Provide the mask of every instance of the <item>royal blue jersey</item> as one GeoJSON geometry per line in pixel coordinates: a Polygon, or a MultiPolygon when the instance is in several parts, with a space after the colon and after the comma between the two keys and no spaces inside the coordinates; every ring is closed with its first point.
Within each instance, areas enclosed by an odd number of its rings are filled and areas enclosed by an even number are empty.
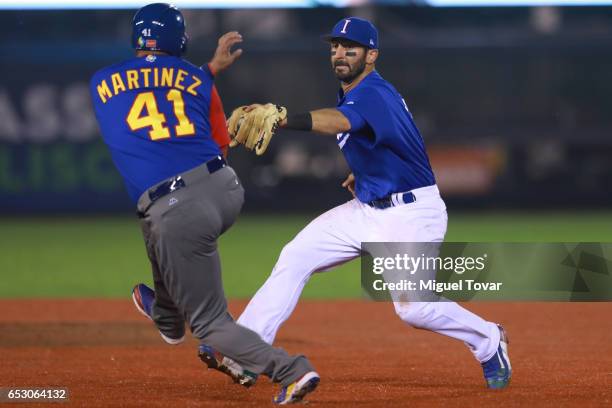
{"type": "Polygon", "coordinates": [[[199,68],[180,58],[171,56],[150,55],[146,57],[136,57],[100,70],[91,78],[90,87],[96,116],[105,142],[109,147],[114,163],[123,177],[130,196],[135,203],[144,191],[161,181],[199,165],[221,154],[218,143],[213,140],[210,115],[211,101],[215,95],[213,76],[207,68],[199,68]]]}
{"type": "Polygon", "coordinates": [[[338,135],[338,143],[356,180],[355,189],[357,198],[362,202],[368,202],[386,197],[391,194],[428,186],[435,184],[435,180],[421,135],[404,100],[391,84],[384,79],[374,70],[355,87],[346,94],[339,90],[337,109],[345,115],[351,124],[350,131],[338,135]]]}

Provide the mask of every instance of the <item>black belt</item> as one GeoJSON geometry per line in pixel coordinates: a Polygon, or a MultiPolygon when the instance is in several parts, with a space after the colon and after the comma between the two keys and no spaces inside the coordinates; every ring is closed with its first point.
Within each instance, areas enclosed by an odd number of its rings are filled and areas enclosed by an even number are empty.
{"type": "MultiPolygon", "coordinates": [[[[159,199],[186,186],[186,184],[180,174],[165,181],[148,191],[150,202],[147,209],[155,202],[159,199]]],[[[209,173],[212,174],[219,170],[227,165],[225,158],[218,156],[205,163],[209,173]]],[[[140,218],[144,218],[146,210],[143,212],[138,211],[137,214],[140,218]]]]}
{"type": "Polygon", "coordinates": [[[371,207],[379,209],[384,209],[395,206],[405,204],[416,202],[416,198],[412,192],[405,192],[403,193],[395,193],[383,198],[371,201],[367,203],[371,207]]]}

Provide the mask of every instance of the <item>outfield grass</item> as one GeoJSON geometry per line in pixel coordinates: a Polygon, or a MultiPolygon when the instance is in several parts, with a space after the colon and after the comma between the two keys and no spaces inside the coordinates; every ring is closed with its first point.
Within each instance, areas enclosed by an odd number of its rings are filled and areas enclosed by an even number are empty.
{"type": "MultiPolygon", "coordinates": [[[[134,283],[151,281],[149,267],[137,220],[123,217],[68,218],[0,219],[0,297],[127,297],[134,283]]],[[[462,214],[450,212],[447,241],[540,242],[573,242],[577,241],[612,242],[612,213],[528,213],[462,214]]],[[[249,298],[264,281],[274,264],[281,249],[312,217],[308,216],[244,216],[221,240],[220,245],[226,293],[230,298],[249,298]]],[[[337,298],[356,297],[360,295],[359,261],[354,261],[333,271],[316,275],[307,286],[303,296],[313,298],[337,298]]]]}

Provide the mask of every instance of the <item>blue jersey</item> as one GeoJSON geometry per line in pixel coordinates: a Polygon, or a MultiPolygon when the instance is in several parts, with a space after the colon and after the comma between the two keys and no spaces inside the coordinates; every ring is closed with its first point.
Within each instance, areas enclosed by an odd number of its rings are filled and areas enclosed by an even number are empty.
{"type": "Polygon", "coordinates": [[[362,202],[368,202],[385,197],[393,193],[404,192],[435,184],[435,179],[425,149],[423,140],[402,97],[389,82],[386,81],[374,70],[368,75],[354,88],[345,95],[341,89],[339,93],[337,109],[345,115],[351,124],[350,131],[338,135],[338,143],[356,180],[355,190],[357,198],[362,202]]]}
{"type": "Polygon", "coordinates": [[[131,198],[136,202],[141,194],[152,186],[163,180],[197,166],[221,154],[219,146],[211,136],[210,105],[214,93],[213,76],[207,68],[199,68],[180,58],[171,56],[150,55],[146,57],[136,57],[100,70],[91,78],[90,87],[96,116],[105,142],[109,147],[114,163],[123,177],[131,198]]]}

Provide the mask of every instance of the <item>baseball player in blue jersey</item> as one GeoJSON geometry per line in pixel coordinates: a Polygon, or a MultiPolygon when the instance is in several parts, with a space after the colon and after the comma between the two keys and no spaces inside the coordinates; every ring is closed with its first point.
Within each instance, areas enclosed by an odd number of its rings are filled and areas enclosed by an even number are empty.
{"type": "MultiPolygon", "coordinates": [[[[272,344],[278,330],[294,310],[302,290],[313,273],[327,270],[359,256],[362,242],[443,242],[447,226],[447,214],[445,205],[439,193],[422,138],[403,98],[374,68],[378,55],[378,32],[368,20],[351,17],[340,20],[327,38],[331,45],[331,62],[333,70],[341,85],[336,107],[293,114],[284,108],[269,104],[238,108],[229,120],[229,130],[234,138],[233,144],[242,143],[262,154],[277,126],[329,135],[336,135],[338,144],[352,172],[343,184],[355,198],[321,215],[304,228],[283,250],[270,276],[249,303],[237,322],[260,334],[265,341],[272,344]]],[[[502,327],[483,319],[453,302],[414,302],[394,301],[396,314],[409,325],[442,334],[464,342],[481,364],[488,388],[504,388],[510,383],[511,367],[507,349],[508,342],[502,327]]],[[[223,364],[239,369],[230,359],[225,358],[223,364]]]]}
{"type": "Polygon", "coordinates": [[[148,256],[151,261],[155,291],[140,283],[133,290],[133,300],[139,311],[154,322],[165,342],[178,345],[184,338],[186,320],[193,335],[200,341],[199,356],[209,367],[226,371],[217,359],[219,353],[231,358],[245,368],[242,373],[226,372],[246,386],[254,375],[262,373],[281,384],[281,390],[274,400],[278,405],[296,402],[315,389],[320,379],[305,356],[291,356],[265,342],[254,332],[235,323],[228,311],[222,285],[220,262],[216,239],[233,224],[242,207],[244,191],[234,171],[227,165],[223,152],[229,142],[221,102],[213,82],[216,74],[230,66],[241,55],[241,50],[231,51],[232,46],[242,41],[239,33],[231,32],[221,37],[215,55],[209,64],[199,68],[181,58],[187,44],[184,19],[179,10],[169,4],[157,3],[143,7],[134,15],[132,43],[136,51],[135,57],[100,70],[91,79],[91,93],[96,115],[104,140],[137,208],[148,256]]]}

